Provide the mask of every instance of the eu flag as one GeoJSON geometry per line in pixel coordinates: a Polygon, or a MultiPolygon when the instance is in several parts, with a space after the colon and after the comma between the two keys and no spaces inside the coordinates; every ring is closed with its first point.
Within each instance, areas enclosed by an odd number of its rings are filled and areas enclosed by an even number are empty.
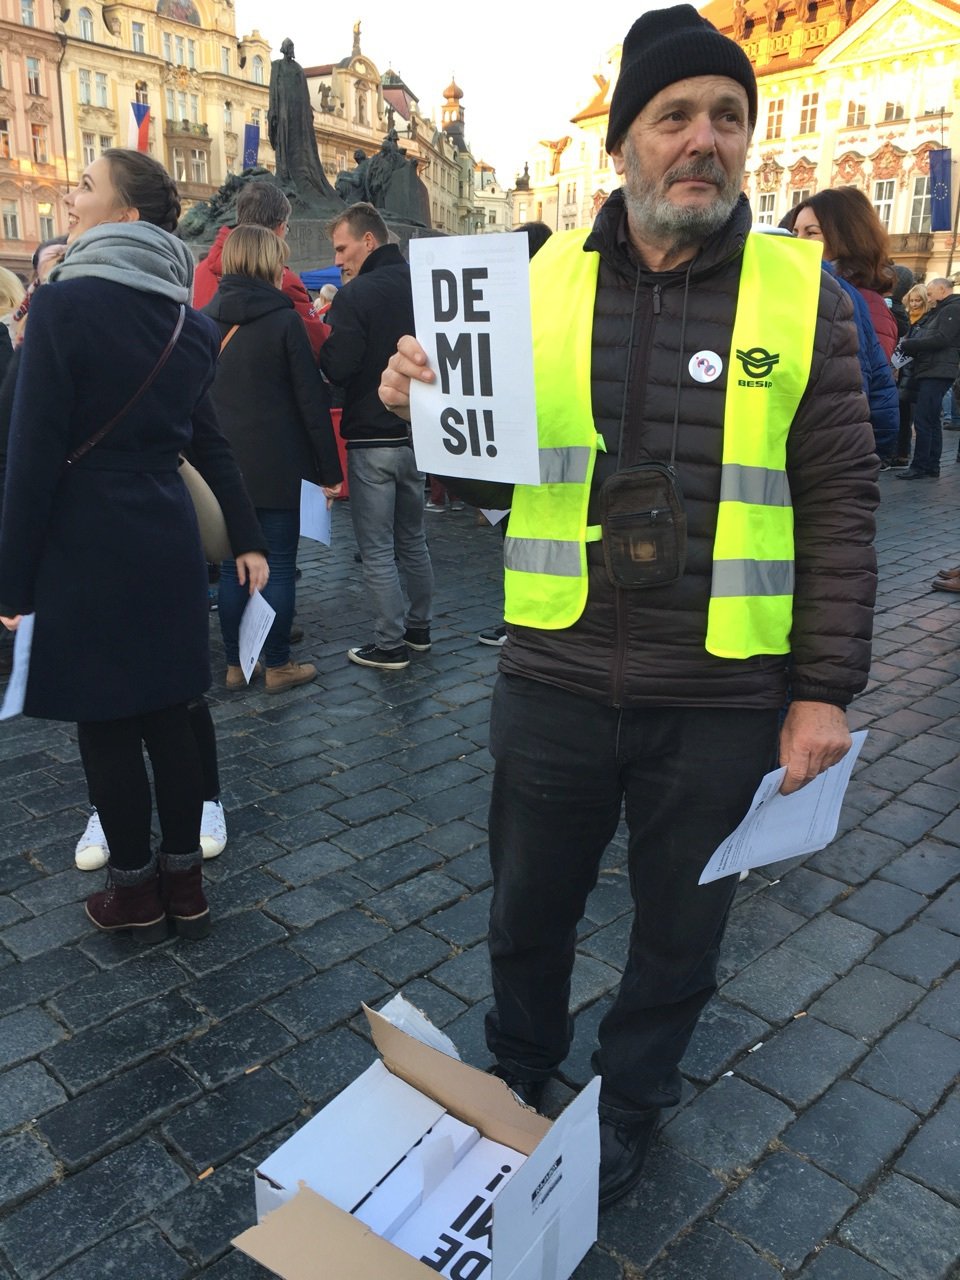
{"type": "Polygon", "coordinates": [[[931,206],[931,231],[948,231],[952,229],[951,190],[951,151],[948,147],[929,151],[931,206]]]}
{"type": "Polygon", "coordinates": [[[260,139],[260,126],[256,124],[246,123],[244,130],[243,157],[243,168],[247,169],[257,165],[260,139]]]}

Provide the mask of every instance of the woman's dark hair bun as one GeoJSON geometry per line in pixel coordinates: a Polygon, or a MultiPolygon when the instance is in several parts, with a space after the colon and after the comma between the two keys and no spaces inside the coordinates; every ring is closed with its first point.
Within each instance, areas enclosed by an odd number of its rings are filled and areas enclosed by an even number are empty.
{"type": "Polygon", "coordinates": [[[109,164],[112,181],[122,205],[137,209],[140,219],[169,232],[175,231],[180,217],[181,203],[177,186],[163,165],[147,154],[129,149],[112,148],[102,152],[109,164]]]}

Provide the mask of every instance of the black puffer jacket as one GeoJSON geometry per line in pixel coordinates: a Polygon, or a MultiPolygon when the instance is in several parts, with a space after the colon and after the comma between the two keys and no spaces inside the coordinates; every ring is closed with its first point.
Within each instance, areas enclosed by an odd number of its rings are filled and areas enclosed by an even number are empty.
{"type": "Polygon", "coordinates": [[[348,448],[409,444],[409,425],[382,405],[378,395],[381,374],[395,351],[400,337],[415,332],[409,266],[396,246],[388,243],[374,250],[365,260],[356,277],[337,293],[327,317],[332,331],[320,352],[320,367],[330,382],[343,391],[343,410],[340,429],[348,448]]]}
{"type": "Polygon", "coordinates": [[[960,368],[960,296],[948,296],[923,316],[907,337],[901,341],[901,348],[905,354],[913,357],[913,363],[909,366],[911,382],[932,378],[955,380],[960,368]]]}
{"type": "Polygon", "coordinates": [[[231,444],[252,501],[258,509],[299,510],[301,478],[331,486],[343,479],[330,414],[329,390],[318,372],[307,334],[290,298],[264,280],[238,275],[224,275],[212,300],[202,311],[216,321],[223,337],[234,324],[240,326],[221,353],[211,394],[222,429],[231,444]]]}
{"type": "MultiPolygon", "coordinates": [[[[515,627],[501,657],[501,670],[554,684],[614,706],[681,705],[770,708],[782,704],[789,676],[794,698],[845,705],[864,685],[868,675],[876,571],[873,540],[878,468],[858,360],[851,305],[834,281],[823,273],[811,378],[789,436],[787,466],[795,514],[796,583],[791,657],[761,656],[739,661],[714,657],[704,648],[720,481],[726,376],[738,367],[730,348],[743,245],[752,217],[743,198],[725,227],[708,242],[688,270],[654,273],[638,266],[629,245],[622,198],[618,192],[607,201],[584,248],[601,254],[593,328],[592,387],[594,418],[608,446],[594,477],[594,490],[618,459],[624,376],[630,363],[632,392],[626,405],[622,465],[670,458],[675,408],[680,411],[676,464],[688,514],[689,540],[685,575],[674,585],[639,591],[615,590],[607,580],[599,544],[588,545],[589,597],[583,616],[571,627],[557,632],[515,627]],[[720,355],[724,372],[713,384],[697,384],[687,371],[691,355],[704,350],[720,355]],[[631,313],[636,301],[633,355],[628,350],[631,313]]],[[[776,350],[778,334],[770,333],[770,350],[776,350]]]]}

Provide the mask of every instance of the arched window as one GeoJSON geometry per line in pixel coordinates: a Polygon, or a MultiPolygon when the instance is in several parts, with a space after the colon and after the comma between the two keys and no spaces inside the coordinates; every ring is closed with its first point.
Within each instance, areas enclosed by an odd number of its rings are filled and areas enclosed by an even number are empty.
{"type": "Polygon", "coordinates": [[[139,104],[147,105],[149,101],[148,96],[148,84],[144,81],[137,81],[135,87],[135,101],[139,104]]]}
{"type": "Polygon", "coordinates": [[[264,85],[264,63],[263,59],[259,54],[253,57],[252,69],[253,81],[255,84],[264,85]]]}
{"type": "Polygon", "coordinates": [[[92,11],[88,8],[84,7],[79,10],[78,17],[79,31],[80,38],[87,41],[93,41],[94,37],[94,27],[92,11]]]}

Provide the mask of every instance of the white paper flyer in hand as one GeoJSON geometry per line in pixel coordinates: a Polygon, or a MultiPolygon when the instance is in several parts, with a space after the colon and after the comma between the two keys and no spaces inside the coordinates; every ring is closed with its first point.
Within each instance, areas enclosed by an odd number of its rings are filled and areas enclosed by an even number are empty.
{"type": "Polygon", "coordinates": [[[23,616],[14,636],[12,668],[0,711],[0,720],[8,719],[21,713],[24,706],[29,670],[29,663],[35,617],[34,613],[23,616]]]}
{"type": "Polygon", "coordinates": [[[329,546],[331,545],[331,511],[322,487],[302,478],[301,483],[300,512],[300,534],[329,546]]]}
{"type": "Polygon", "coordinates": [[[412,240],[409,247],[416,333],[437,380],[430,384],[414,381],[411,386],[412,435],[418,468],[428,473],[510,483],[540,484],[540,467],[536,423],[527,237],[492,235],[412,240]]]}
{"type": "Polygon", "coordinates": [[[250,597],[244,609],[239,628],[239,652],[240,664],[245,680],[249,683],[255,665],[277,613],[261,595],[259,591],[255,591],[250,597]]]}
{"type": "Polygon", "coordinates": [[[708,862],[698,882],[702,885],[739,872],[816,851],[827,846],[836,835],[842,801],[855,763],[867,735],[863,729],[852,734],[852,745],[843,759],[796,792],[785,796],[778,791],[786,772],[785,768],[776,769],[763,778],[746,815],[735,831],[721,843],[708,862]]]}

